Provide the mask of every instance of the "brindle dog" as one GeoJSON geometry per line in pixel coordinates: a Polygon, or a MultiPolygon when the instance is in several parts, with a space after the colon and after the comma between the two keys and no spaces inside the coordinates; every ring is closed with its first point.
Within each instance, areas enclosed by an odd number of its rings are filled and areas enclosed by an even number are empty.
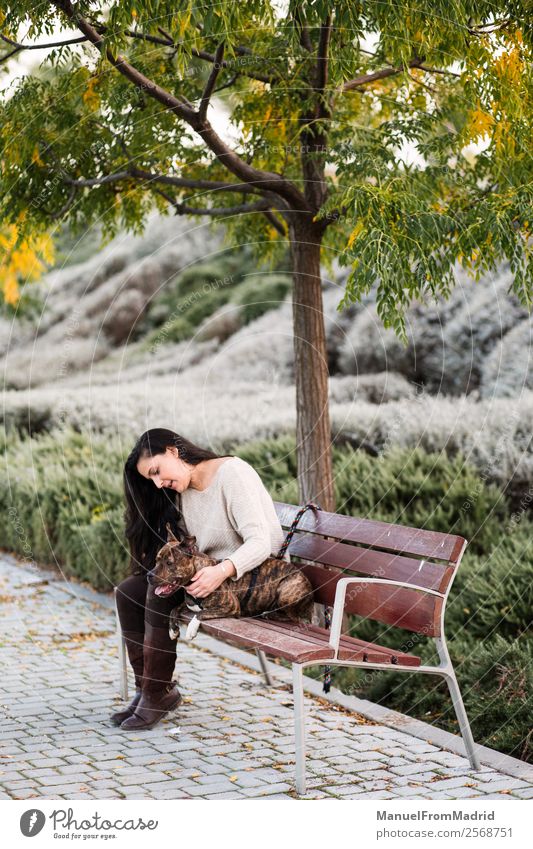
{"type": "MultiPolygon", "coordinates": [[[[195,598],[185,591],[185,600],[171,611],[169,622],[170,636],[175,639],[179,634],[179,613],[184,604],[198,614],[189,622],[185,639],[190,640],[195,636],[202,620],[230,617],[253,616],[268,614],[268,620],[291,621],[311,620],[313,605],[313,589],[309,580],[301,570],[284,559],[269,557],[264,562],[235,581],[228,578],[213,592],[201,599],[195,598]]],[[[199,552],[195,536],[185,536],[178,541],[167,522],[167,542],[158,552],[154,567],[148,575],[148,582],[155,587],[154,593],[161,596],[169,596],[188,584],[199,570],[216,564],[216,560],[199,552]]]]}

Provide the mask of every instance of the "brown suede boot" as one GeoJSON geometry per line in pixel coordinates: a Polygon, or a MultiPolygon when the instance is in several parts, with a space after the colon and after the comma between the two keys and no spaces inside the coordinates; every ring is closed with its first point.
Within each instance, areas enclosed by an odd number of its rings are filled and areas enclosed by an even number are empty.
{"type": "Polygon", "coordinates": [[[181,703],[182,697],[175,683],[172,679],[176,658],[176,641],[171,639],[169,635],[168,627],[160,628],[145,622],[143,669],[141,696],[133,715],[123,721],[120,727],[129,730],[139,730],[151,728],[167,714],[181,703]]]}
{"type": "Polygon", "coordinates": [[[123,721],[133,715],[141,696],[141,692],[143,668],[144,632],[128,631],[122,631],[124,637],[129,660],[134,673],[136,692],[134,697],[130,704],[126,709],[113,713],[110,718],[114,725],[120,726],[123,721]]]}

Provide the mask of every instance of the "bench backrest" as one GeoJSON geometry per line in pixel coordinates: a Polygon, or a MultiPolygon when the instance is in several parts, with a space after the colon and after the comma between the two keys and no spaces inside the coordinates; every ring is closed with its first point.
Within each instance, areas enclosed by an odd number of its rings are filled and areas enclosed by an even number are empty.
{"type": "MultiPolygon", "coordinates": [[[[302,517],[289,546],[291,559],[298,558],[314,589],[316,603],[332,606],[338,578],[354,575],[399,581],[436,591],[436,596],[419,590],[376,583],[362,583],[348,586],[345,611],[430,636],[440,636],[443,606],[451,583],[467,543],[464,537],[322,511],[308,510],[302,517]]],[[[288,530],[300,507],[280,502],[273,502],[283,530],[288,530]]]]}

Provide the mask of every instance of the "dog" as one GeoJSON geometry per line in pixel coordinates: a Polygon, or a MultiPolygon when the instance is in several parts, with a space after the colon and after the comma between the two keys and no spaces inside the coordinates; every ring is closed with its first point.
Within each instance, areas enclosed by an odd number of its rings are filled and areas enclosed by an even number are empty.
{"type": "MultiPolygon", "coordinates": [[[[263,563],[251,570],[235,581],[228,578],[214,592],[201,599],[193,597],[185,590],[184,600],[170,612],[169,631],[172,640],[179,636],[179,614],[184,604],[196,614],[188,624],[185,639],[190,640],[194,638],[202,621],[219,618],[263,615],[267,618],[276,621],[311,621],[313,606],[313,589],[309,580],[299,568],[284,559],[269,557],[263,563]]],[[[154,567],[147,575],[156,595],[167,597],[189,584],[199,570],[214,565],[218,561],[198,551],[195,536],[184,535],[182,539],[178,540],[167,522],[167,542],[157,553],[154,567]]]]}

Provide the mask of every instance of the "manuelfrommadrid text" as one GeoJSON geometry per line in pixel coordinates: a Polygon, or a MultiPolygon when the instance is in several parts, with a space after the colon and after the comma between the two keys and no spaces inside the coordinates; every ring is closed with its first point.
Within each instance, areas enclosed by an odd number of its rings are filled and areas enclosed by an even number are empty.
{"type": "Polygon", "coordinates": [[[377,820],[450,820],[454,821],[471,820],[483,821],[495,819],[495,811],[484,812],[480,811],[464,812],[466,811],[456,810],[449,812],[432,812],[425,810],[420,810],[410,813],[394,813],[377,810],[377,820]]]}

